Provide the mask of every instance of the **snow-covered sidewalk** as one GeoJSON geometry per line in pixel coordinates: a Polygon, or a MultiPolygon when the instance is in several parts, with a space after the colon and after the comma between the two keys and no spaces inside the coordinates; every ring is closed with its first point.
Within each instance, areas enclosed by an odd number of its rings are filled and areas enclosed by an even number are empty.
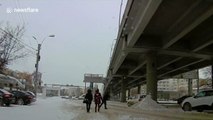
{"type": "Polygon", "coordinates": [[[128,107],[126,103],[122,103],[113,101],[108,101],[108,109],[105,109],[101,108],[100,112],[95,113],[94,108],[94,103],[92,103],[90,114],[86,112],[85,104],[82,103],[82,100],[75,100],[63,99],[59,97],[51,97],[45,99],[39,98],[36,102],[32,104],[27,106],[23,106],[13,105],[10,107],[0,107],[0,120],[179,120],[184,119],[191,120],[189,119],[198,120],[212,120],[213,116],[213,115],[205,113],[198,113],[172,112],[168,109],[169,112],[165,111],[142,110],[144,109],[128,107]]]}
{"type": "Polygon", "coordinates": [[[0,107],[0,120],[70,120],[74,115],[71,113],[69,113],[62,109],[63,102],[62,102],[61,98],[57,97],[52,97],[54,98],[49,98],[43,99],[39,98],[36,102],[29,105],[25,105],[21,106],[17,105],[11,105],[11,107],[0,107]]]}

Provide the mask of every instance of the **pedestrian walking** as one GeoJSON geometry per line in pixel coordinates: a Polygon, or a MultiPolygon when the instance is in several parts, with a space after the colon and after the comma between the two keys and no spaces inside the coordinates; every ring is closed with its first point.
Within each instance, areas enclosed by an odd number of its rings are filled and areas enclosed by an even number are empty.
{"type": "Polygon", "coordinates": [[[87,91],[87,95],[86,93],[84,101],[86,104],[86,109],[89,114],[90,111],[91,103],[93,99],[93,97],[91,89],[88,89],[87,91]]]}
{"type": "Polygon", "coordinates": [[[104,104],[104,108],[107,109],[107,102],[106,102],[109,98],[109,94],[107,93],[106,92],[103,96],[102,103],[100,105],[100,109],[103,104],[104,104]]]}
{"type": "Polygon", "coordinates": [[[99,111],[97,112],[99,112],[100,108],[100,104],[102,100],[102,97],[100,91],[99,93],[99,89],[98,88],[95,92],[94,96],[95,108],[95,112],[99,111]]]}

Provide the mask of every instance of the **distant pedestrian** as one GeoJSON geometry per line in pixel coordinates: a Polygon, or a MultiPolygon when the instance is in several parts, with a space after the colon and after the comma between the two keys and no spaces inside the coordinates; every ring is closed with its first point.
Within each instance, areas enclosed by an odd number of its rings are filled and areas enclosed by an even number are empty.
{"type": "Polygon", "coordinates": [[[109,94],[107,93],[106,92],[103,96],[102,103],[100,105],[100,109],[103,104],[104,104],[104,108],[107,109],[107,102],[106,102],[109,98],[109,94]]]}
{"type": "Polygon", "coordinates": [[[92,91],[89,89],[88,88],[87,93],[85,96],[86,104],[86,109],[89,114],[90,111],[91,103],[93,99],[92,91]]]}
{"type": "Polygon", "coordinates": [[[102,97],[100,91],[99,93],[99,89],[98,88],[95,92],[94,96],[95,108],[95,112],[99,111],[97,112],[99,112],[100,108],[100,104],[102,100],[102,97]]]}

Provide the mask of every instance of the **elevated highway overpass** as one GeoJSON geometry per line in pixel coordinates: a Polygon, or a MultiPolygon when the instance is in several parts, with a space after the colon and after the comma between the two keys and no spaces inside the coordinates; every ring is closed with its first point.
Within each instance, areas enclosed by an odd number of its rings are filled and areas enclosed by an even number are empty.
{"type": "Polygon", "coordinates": [[[105,90],[111,89],[114,93],[120,91],[121,93],[121,101],[125,101],[126,90],[147,83],[147,94],[151,94],[153,99],[157,100],[157,81],[162,79],[169,78],[173,76],[210,65],[213,63],[213,0],[128,0],[124,14],[122,19],[113,53],[107,74],[107,81],[105,86],[105,90]]]}

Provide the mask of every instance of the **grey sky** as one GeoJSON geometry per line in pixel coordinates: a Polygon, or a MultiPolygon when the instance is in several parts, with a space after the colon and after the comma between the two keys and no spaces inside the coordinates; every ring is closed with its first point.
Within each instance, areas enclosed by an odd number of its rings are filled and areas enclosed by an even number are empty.
{"type": "MultiPolygon", "coordinates": [[[[38,40],[40,42],[46,37],[51,34],[55,34],[56,38],[46,38],[42,46],[41,53],[40,70],[43,74],[43,79],[44,83],[55,83],[66,84],[83,85],[83,77],[84,73],[96,73],[105,75],[108,67],[111,48],[113,41],[117,37],[119,10],[121,0],[33,0],[0,0],[0,12],[1,16],[0,21],[9,21],[11,24],[16,25],[25,22],[26,32],[23,38],[25,43],[37,49],[37,43],[31,36],[35,36],[38,40]],[[27,7],[40,9],[38,13],[7,13],[6,8],[18,8],[16,7],[23,8],[27,8],[27,7]]],[[[32,72],[35,70],[35,54],[34,56],[30,54],[30,56],[12,63],[9,67],[16,70],[32,72]]],[[[123,11],[127,0],[124,0],[122,12],[123,11]]]]}

